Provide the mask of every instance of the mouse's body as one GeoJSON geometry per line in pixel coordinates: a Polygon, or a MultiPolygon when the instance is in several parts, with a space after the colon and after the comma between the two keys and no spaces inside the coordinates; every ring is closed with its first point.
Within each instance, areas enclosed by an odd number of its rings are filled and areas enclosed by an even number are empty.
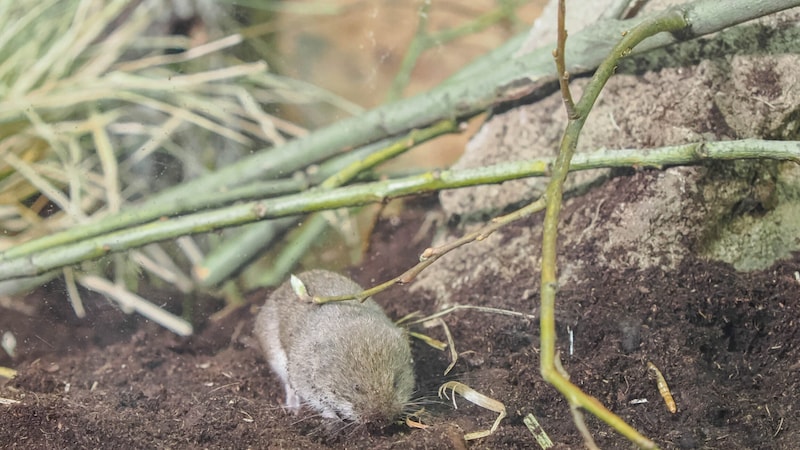
{"type": "MultiPolygon", "coordinates": [[[[414,388],[414,378],[410,348],[406,332],[394,324],[374,301],[368,299],[362,303],[355,300],[318,305],[299,299],[287,281],[268,298],[256,320],[255,331],[272,369],[283,382],[286,393],[286,406],[296,412],[305,404],[325,417],[358,422],[381,422],[393,419],[400,415],[409,400],[414,388]]],[[[313,270],[298,275],[311,296],[333,296],[357,293],[363,289],[349,278],[324,270],[313,270]]]]}

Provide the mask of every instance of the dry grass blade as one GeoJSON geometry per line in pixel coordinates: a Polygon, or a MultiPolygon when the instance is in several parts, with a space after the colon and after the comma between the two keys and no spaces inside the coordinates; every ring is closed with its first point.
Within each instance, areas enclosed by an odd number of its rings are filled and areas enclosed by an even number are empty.
{"type": "Polygon", "coordinates": [[[100,277],[90,275],[86,275],[78,278],[78,282],[86,288],[106,295],[114,300],[124,309],[135,311],[175,333],[182,336],[187,336],[193,333],[193,327],[187,321],[168,312],[141,297],[130,292],[122,286],[116,285],[100,277]]]}
{"type": "Polygon", "coordinates": [[[455,394],[457,393],[467,400],[474,404],[497,413],[498,416],[490,429],[476,432],[468,433],[464,435],[464,440],[472,440],[482,438],[490,435],[496,431],[502,419],[506,417],[507,413],[504,404],[498,401],[478,392],[461,382],[451,381],[442,385],[439,389],[439,397],[451,398],[447,396],[447,390],[451,390],[452,399],[454,408],[458,408],[455,401],[455,394]]]}
{"type": "Polygon", "coordinates": [[[427,335],[420,333],[408,331],[408,335],[412,337],[418,339],[427,345],[437,350],[441,351],[445,350],[448,346],[447,344],[434,338],[427,335]]]}
{"type": "Polygon", "coordinates": [[[429,426],[422,423],[414,420],[409,416],[410,417],[406,417],[405,421],[406,425],[410,428],[423,429],[423,430],[429,428],[429,426]]]}
{"type": "MultiPolygon", "coordinates": [[[[170,75],[169,71],[140,71],[136,73],[110,69],[133,52],[141,35],[164,11],[150,2],[132,5],[128,1],[72,0],[60,2],[44,2],[30,8],[30,3],[3,2],[0,20],[0,109],[0,188],[5,203],[22,205],[39,193],[71,216],[73,221],[58,222],[58,227],[48,220],[37,220],[38,212],[17,208],[17,214],[0,217],[0,227],[17,231],[0,241],[0,248],[6,248],[16,242],[67,226],[86,217],[89,210],[97,210],[95,202],[83,204],[81,196],[95,189],[85,181],[100,176],[108,211],[118,211],[125,200],[121,195],[125,181],[116,164],[121,151],[117,139],[110,131],[121,116],[131,117],[142,113],[142,106],[194,120],[194,124],[228,136],[241,142],[250,141],[235,131],[235,123],[221,124],[184,109],[181,105],[194,102],[209,106],[215,103],[203,90],[227,77],[238,77],[264,70],[263,64],[253,67],[230,66],[227,72],[207,71],[198,78],[195,73],[179,77],[177,83],[162,83],[170,75]],[[54,179],[44,173],[44,167],[54,163],[67,180],[54,179]],[[103,170],[98,170],[93,162],[98,155],[103,170]],[[101,107],[106,111],[87,112],[88,107],[101,107]],[[108,106],[119,110],[114,116],[108,116],[108,106]],[[67,185],[69,194],[61,192],[67,185]]],[[[151,116],[149,120],[136,120],[141,123],[162,122],[164,117],[151,116]]]]}
{"type": "MultiPolygon", "coordinates": [[[[321,94],[299,92],[291,82],[268,74],[264,62],[243,63],[220,51],[241,43],[244,37],[236,33],[169,55],[179,41],[166,35],[163,21],[170,15],[169,2],[139,2],[91,0],[50,1],[34,5],[4,0],[0,5],[0,122],[0,189],[4,205],[19,205],[1,211],[0,227],[15,232],[0,239],[0,249],[68,226],[98,212],[109,213],[122,209],[131,197],[143,197],[154,191],[152,183],[142,182],[142,170],[150,166],[149,158],[157,153],[174,154],[187,177],[218,165],[218,158],[235,159],[231,152],[244,154],[260,141],[277,145],[285,141],[282,134],[305,133],[298,127],[265,113],[263,102],[277,103],[289,95],[299,102],[315,101],[321,94]],[[73,218],[69,221],[38,220],[39,211],[24,207],[38,194],[73,218]]],[[[213,23],[206,23],[208,34],[222,34],[213,23]]]]}
{"type": "Polygon", "coordinates": [[[457,362],[459,354],[455,347],[455,343],[449,328],[445,322],[440,317],[434,321],[442,327],[446,337],[447,341],[447,345],[450,351],[450,356],[451,362],[445,370],[443,375],[446,375],[453,369],[457,362]]]}
{"type": "Polygon", "coordinates": [[[86,313],[82,299],[78,290],[73,269],[69,267],[63,269],[64,279],[68,298],[75,314],[79,318],[86,318],[86,313]]]}
{"type": "MultiPolygon", "coordinates": [[[[296,82],[268,74],[264,61],[244,62],[236,59],[235,52],[221,52],[245,41],[221,6],[214,6],[217,17],[202,17],[203,37],[209,41],[193,45],[197,37],[171,35],[172,2],[131,2],[124,0],[75,0],[32,2],[0,1],[0,228],[0,250],[129,208],[130,203],[247,154],[255,147],[285,143],[286,136],[303,134],[306,130],[267,114],[269,106],[283,102],[340,101],[317,88],[303,93],[296,82]],[[220,24],[232,27],[227,32],[220,24]]],[[[164,249],[115,257],[111,266],[117,279],[143,268],[187,292],[197,288],[174,262],[192,259],[193,255],[167,255],[164,249]]],[[[73,269],[66,272],[52,271],[47,279],[67,273],[68,286],[88,279],[73,269]]],[[[83,310],[75,288],[70,296],[77,314],[83,310]]],[[[184,244],[173,247],[176,252],[191,250],[184,244]]],[[[30,285],[5,283],[9,290],[30,285]]]]}

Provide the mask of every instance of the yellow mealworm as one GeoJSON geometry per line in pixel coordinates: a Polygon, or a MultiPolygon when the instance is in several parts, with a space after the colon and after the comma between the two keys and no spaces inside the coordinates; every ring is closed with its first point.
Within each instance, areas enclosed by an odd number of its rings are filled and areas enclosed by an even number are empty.
{"type": "Polygon", "coordinates": [[[657,386],[660,394],[664,400],[667,407],[669,411],[673,414],[677,412],[677,407],[670,390],[664,377],[660,370],[651,362],[648,362],[647,365],[649,370],[654,373],[657,381],[657,386]]]}

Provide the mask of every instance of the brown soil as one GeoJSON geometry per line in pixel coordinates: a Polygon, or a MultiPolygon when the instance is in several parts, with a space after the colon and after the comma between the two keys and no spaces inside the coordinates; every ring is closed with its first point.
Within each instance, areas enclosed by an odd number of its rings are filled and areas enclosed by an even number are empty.
{"type": "MultiPolygon", "coordinates": [[[[18,359],[0,358],[0,365],[16,367],[19,376],[0,387],[0,396],[20,403],[0,406],[0,448],[396,448],[413,449],[464,448],[461,434],[489,427],[495,416],[459,398],[459,410],[436,397],[436,388],[446,380],[460,380],[504,403],[509,414],[493,436],[469,443],[472,448],[539,448],[521,420],[532,412],[559,449],[583,447],[564,399],[541,380],[538,370],[538,322],[465,310],[445,317],[462,357],[449,376],[441,375],[448,362],[446,354],[414,342],[419,396],[428,401],[427,431],[399,425],[378,431],[362,428],[332,437],[319,420],[289,414],[280,409],[282,391],[250,335],[254,314],[265,293],[251,296],[252,304],[218,321],[208,322],[193,338],[181,339],[142,319],[122,314],[100,298],[89,299],[89,320],[75,320],[60,286],[52,285],[19,302],[6,303],[0,316],[0,331],[12,331],[18,340],[18,359]]],[[[739,274],[727,265],[688,259],[674,272],[632,270],[616,275],[605,271],[559,293],[559,344],[572,381],[665,448],[795,448],[800,439],[798,421],[800,377],[798,277],[800,254],[758,274],[739,274]],[[663,355],[656,361],[672,390],[679,412],[671,415],[658,393],[655,380],[647,374],[647,355],[663,355]],[[569,355],[567,325],[574,334],[574,353],[569,355]],[[644,404],[630,404],[634,399],[648,399],[644,404]]],[[[365,265],[351,272],[365,286],[411,266],[427,242],[409,245],[427,213],[438,208],[434,199],[414,200],[402,218],[382,221],[375,231],[365,265]]],[[[499,286],[496,280],[484,279],[479,288],[456,295],[462,304],[485,304],[520,311],[532,311],[537,301],[537,282],[499,286]]],[[[378,297],[393,318],[418,310],[430,312],[433,298],[407,298],[406,288],[398,287],[378,297]]],[[[601,448],[631,448],[631,444],[589,415],[586,420],[601,448]]],[[[432,328],[425,333],[444,340],[440,329],[432,328]]],[[[538,217],[511,227],[529,227],[538,217]]],[[[587,251],[583,256],[588,262],[597,256],[587,251]]]]}

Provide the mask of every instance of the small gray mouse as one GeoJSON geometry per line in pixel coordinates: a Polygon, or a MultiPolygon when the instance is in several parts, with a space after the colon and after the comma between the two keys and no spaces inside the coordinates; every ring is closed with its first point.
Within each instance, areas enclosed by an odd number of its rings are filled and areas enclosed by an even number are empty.
{"type": "MultiPolygon", "coordinates": [[[[286,395],[286,406],[295,413],[304,405],[320,413],[323,417],[363,423],[385,423],[398,417],[409,402],[414,388],[414,376],[412,358],[407,333],[388,318],[379,305],[369,298],[364,303],[354,300],[319,305],[299,298],[288,280],[270,295],[257,317],[255,331],[273,371],[283,382],[286,395]]],[[[299,275],[310,296],[336,296],[361,292],[362,288],[349,278],[326,270],[312,270],[299,275]]]]}

